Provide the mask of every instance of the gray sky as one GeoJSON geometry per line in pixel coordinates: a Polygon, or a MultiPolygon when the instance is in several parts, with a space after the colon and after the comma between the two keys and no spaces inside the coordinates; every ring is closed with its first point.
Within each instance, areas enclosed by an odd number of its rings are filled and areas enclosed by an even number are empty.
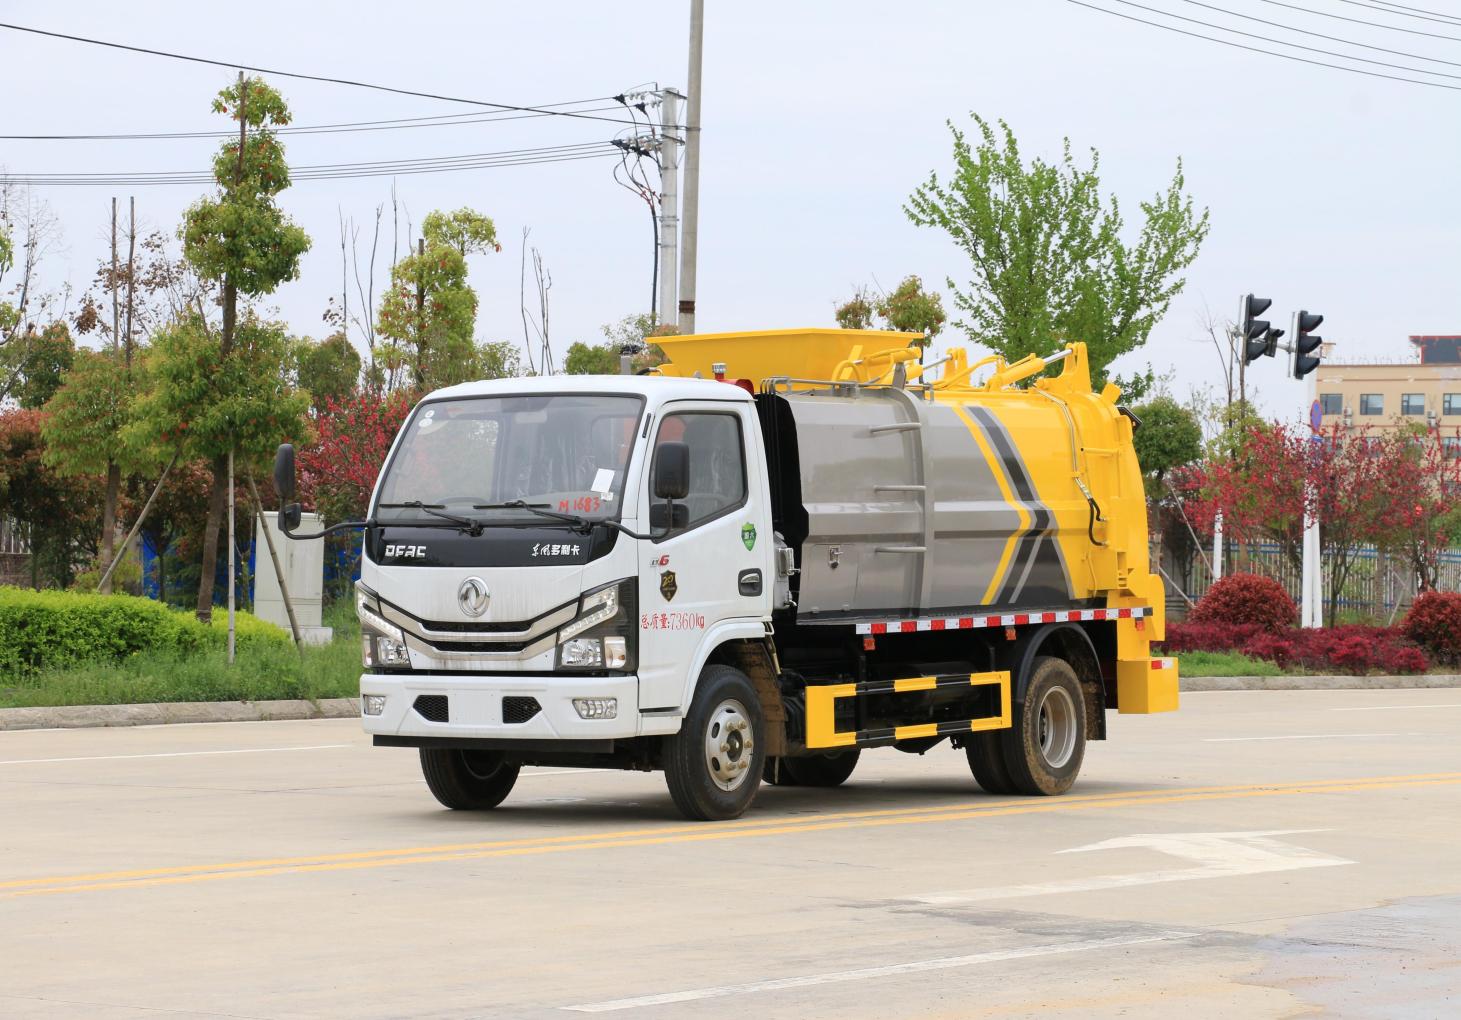
{"type": "MultiPolygon", "coordinates": [[[[1129,210],[1166,183],[1180,154],[1191,193],[1212,211],[1213,231],[1180,296],[1137,360],[1174,373],[1176,392],[1218,377],[1217,359],[1199,326],[1205,309],[1230,318],[1242,291],[1273,297],[1276,325],[1300,306],[1326,315],[1323,333],[1346,359],[1404,357],[1408,333],[1461,332],[1457,285],[1457,92],[1372,78],[1248,52],[1136,24],[1060,1],[707,2],[699,318],[701,331],[830,324],[833,305],[863,283],[890,287],[910,272],[942,290],[945,277],[967,278],[964,260],[943,234],[909,225],[899,205],[916,184],[951,161],[945,118],[964,119],[969,110],[1011,122],[1027,155],[1057,156],[1061,138],[1101,150],[1104,181],[1129,210]]],[[[6,21],[227,60],[526,106],[607,96],[649,81],[684,87],[688,2],[399,4],[255,0],[241,9],[168,2],[119,5],[55,1],[0,4],[6,21]]],[[[398,193],[416,223],[431,209],[470,205],[495,217],[504,252],[472,259],[472,280],[482,298],[478,337],[522,339],[518,307],[519,235],[528,226],[552,273],[554,347],[599,338],[599,325],[647,307],[651,250],[649,217],[641,201],[613,183],[609,160],[399,177],[398,193]]],[[[0,31],[0,134],[220,130],[228,123],[207,109],[228,71],[0,31]]],[[[549,119],[287,139],[291,165],[449,155],[607,139],[617,125],[549,119]]],[[[367,223],[390,192],[389,178],[297,183],[281,202],[315,239],[299,280],[282,287],[273,300],[298,332],[324,335],[321,313],[340,279],[338,210],[367,223]]],[[[0,163],[12,172],[206,169],[214,140],[0,143],[0,163]]],[[[1291,0],[1303,7],[1456,38],[1437,39],[1305,14],[1260,0],[1209,0],[1227,10],[1461,65],[1461,28],[1330,0],[1291,0]]],[[[466,112],[458,105],[277,77],[299,125],[466,112]]],[[[111,189],[45,189],[64,230],[64,246],[44,267],[46,283],[84,285],[102,254],[111,189]]],[[[1147,6],[1316,46],[1461,76],[1461,68],[1302,37],[1176,0],[1141,0],[1147,6]]],[[[201,187],[132,188],[146,223],[172,231],[201,187]]],[[[1255,383],[1270,413],[1294,414],[1303,396],[1281,358],[1256,365],[1255,383]]],[[[1455,0],[1410,0],[1410,6],[1461,15],[1455,0]]],[[[1115,0],[1090,1],[1137,17],[1164,20],[1115,0]]]]}

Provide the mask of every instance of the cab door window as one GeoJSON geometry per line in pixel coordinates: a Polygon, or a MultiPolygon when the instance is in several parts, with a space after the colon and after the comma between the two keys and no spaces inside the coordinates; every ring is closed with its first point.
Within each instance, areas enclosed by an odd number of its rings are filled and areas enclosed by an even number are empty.
{"type": "MultiPolygon", "coordinates": [[[[687,528],[693,529],[745,505],[747,492],[746,469],[741,424],[738,415],[722,412],[683,412],[665,416],[656,437],[656,449],[663,442],[683,442],[688,446],[689,474],[688,494],[682,503],[686,509],[687,528]]],[[[650,492],[654,493],[654,479],[650,478],[650,492]]]]}

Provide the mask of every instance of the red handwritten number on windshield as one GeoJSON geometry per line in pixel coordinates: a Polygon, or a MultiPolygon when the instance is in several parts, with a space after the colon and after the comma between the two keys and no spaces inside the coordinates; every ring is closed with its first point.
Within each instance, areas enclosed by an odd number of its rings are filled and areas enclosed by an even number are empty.
{"type": "Polygon", "coordinates": [[[573,497],[572,499],[560,499],[558,503],[558,512],[598,513],[602,507],[602,497],[595,495],[573,497]]]}

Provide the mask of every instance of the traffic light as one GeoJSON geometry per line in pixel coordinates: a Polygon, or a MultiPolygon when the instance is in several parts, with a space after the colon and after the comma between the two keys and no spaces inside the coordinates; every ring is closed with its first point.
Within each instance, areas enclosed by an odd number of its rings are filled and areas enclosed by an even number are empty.
{"type": "Polygon", "coordinates": [[[1272,353],[1265,335],[1270,331],[1270,322],[1257,319],[1272,305],[1271,299],[1256,297],[1250,293],[1241,298],[1239,333],[1244,365],[1249,364],[1261,356],[1272,353]]]}
{"type": "Polygon", "coordinates": [[[1322,344],[1322,337],[1312,334],[1323,322],[1323,315],[1300,310],[1294,317],[1295,334],[1292,345],[1291,373],[1295,379],[1302,379],[1319,365],[1321,358],[1312,355],[1322,344]]]}
{"type": "Polygon", "coordinates": [[[1285,335],[1285,330],[1278,328],[1269,328],[1264,335],[1265,348],[1263,352],[1265,356],[1272,357],[1276,355],[1279,340],[1285,335]]]}

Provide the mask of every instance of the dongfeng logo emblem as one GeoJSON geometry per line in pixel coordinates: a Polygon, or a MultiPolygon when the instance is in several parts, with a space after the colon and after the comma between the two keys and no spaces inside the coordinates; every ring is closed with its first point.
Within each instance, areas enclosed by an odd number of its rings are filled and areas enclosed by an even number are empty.
{"type": "Polygon", "coordinates": [[[490,603],[490,593],[485,582],[480,578],[473,576],[463,581],[458,592],[458,602],[464,613],[470,616],[479,617],[485,613],[490,603]]]}

